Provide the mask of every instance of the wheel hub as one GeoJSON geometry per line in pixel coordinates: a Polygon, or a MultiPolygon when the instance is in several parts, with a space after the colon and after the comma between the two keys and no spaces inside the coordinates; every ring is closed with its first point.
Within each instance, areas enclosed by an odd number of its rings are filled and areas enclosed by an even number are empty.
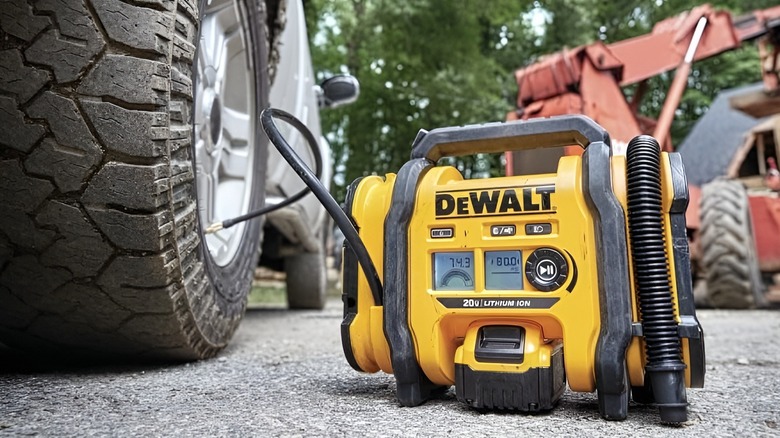
{"type": "Polygon", "coordinates": [[[218,93],[211,87],[203,89],[202,95],[199,100],[201,104],[203,121],[201,128],[200,136],[203,141],[206,151],[213,156],[214,152],[219,152],[222,138],[222,120],[221,115],[222,111],[222,107],[218,93]]]}
{"type": "Polygon", "coordinates": [[[221,106],[217,97],[212,100],[211,109],[209,117],[209,122],[211,134],[211,140],[214,145],[219,145],[221,137],[222,128],[221,123],[221,106]]]}

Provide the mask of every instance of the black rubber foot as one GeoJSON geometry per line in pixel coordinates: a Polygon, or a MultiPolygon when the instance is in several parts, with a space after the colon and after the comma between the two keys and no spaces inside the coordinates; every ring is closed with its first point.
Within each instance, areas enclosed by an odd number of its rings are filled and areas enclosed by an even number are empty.
{"type": "Polygon", "coordinates": [[[667,423],[676,424],[683,423],[687,421],[687,403],[683,404],[675,405],[670,404],[661,406],[660,404],[658,407],[661,420],[663,423],[667,423]]]}
{"type": "Polygon", "coordinates": [[[602,418],[612,421],[621,421],[627,419],[627,414],[629,402],[629,392],[627,391],[620,394],[608,394],[600,393],[598,394],[599,408],[602,418]]]}
{"type": "Polygon", "coordinates": [[[407,407],[412,407],[420,405],[429,399],[434,395],[440,394],[449,388],[445,386],[441,386],[426,382],[422,383],[403,383],[397,382],[396,396],[401,405],[407,407]]]}
{"type": "Polygon", "coordinates": [[[396,395],[399,402],[402,406],[411,407],[420,405],[427,400],[428,394],[423,395],[419,384],[404,384],[399,382],[397,385],[397,390],[396,395]]]}

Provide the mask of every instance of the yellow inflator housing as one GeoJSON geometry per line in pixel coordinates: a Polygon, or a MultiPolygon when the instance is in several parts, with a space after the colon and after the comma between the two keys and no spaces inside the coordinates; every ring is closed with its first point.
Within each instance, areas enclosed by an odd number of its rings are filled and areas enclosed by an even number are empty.
{"type": "Polygon", "coordinates": [[[534,411],[553,408],[567,384],[575,392],[598,392],[601,414],[608,419],[625,418],[631,388],[637,401],[658,403],[664,421],[678,422],[684,412],[685,386],[702,386],[704,372],[703,339],[692,302],[684,222],[687,189],[680,157],[647,147],[647,136],[626,157],[610,155],[608,134],[591,120],[578,115],[534,121],[439,129],[417,136],[410,161],[395,175],[364,177],[351,185],[345,206],[383,281],[382,296],[371,290],[350,249],[345,249],[343,274],[345,317],[341,332],[345,354],[354,369],[396,374],[399,402],[416,406],[438,388],[455,385],[458,399],[476,408],[500,408],[534,411]],[[435,165],[442,156],[564,145],[579,144],[585,147],[584,155],[561,157],[556,173],[467,180],[454,167],[435,165]],[[649,278],[632,254],[642,254],[637,245],[652,248],[660,244],[661,252],[649,250],[665,270],[649,278]],[[655,192],[659,191],[657,220],[645,219],[644,191],[655,192]],[[655,285],[662,274],[667,285],[665,291],[642,292],[643,284],[655,285]],[[645,154],[656,164],[655,181],[647,182],[645,154]],[[628,165],[641,170],[640,177],[629,176],[628,165]],[[665,313],[659,321],[647,321],[649,314],[665,313]],[[629,220],[631,209],[637,209],[638,225],[629,220]],[[640,242],[629,241],[632,228],[640,242]],[[645,235],[655,234],[655,241],[643,241],[645,235]],[[670,335],[678,347],[668,349],[670,335]],[[647,376],[661,375],[655,385],[647,376]],[[629,155],[639,149],[639,162],[629,155]],[[665,303],[657,305],[659,293],[665,303]]]}

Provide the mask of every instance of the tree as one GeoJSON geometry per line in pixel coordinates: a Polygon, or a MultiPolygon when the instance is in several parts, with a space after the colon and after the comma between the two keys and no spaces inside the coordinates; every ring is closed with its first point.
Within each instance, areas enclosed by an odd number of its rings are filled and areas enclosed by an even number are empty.
{"type": "MultiPolygon", "coordinates": [[[[440,0],[412,1],[335,0],[314,2],[319,17],[316,30],[312,34],[315,65],[323,77],[335,72],[350,72],[361,81],[361,97],[354,105],[322,113],[323,127],[333,148],[336,177],[333,191],[339,197],[343,196],[345,186],[357,177],[373,173],[396,172],[408,158],[411,144],[420,129],[503,120],[508,109],[506,90],[511,80],[510,72],[491,57],[491,49],[501,42],[499,23],[508,17],[508,11],[518,9],[517,2],[503,1],[493,2],[486,8],[481,2],[440,0]]],[[[495,170],[499,170],[493,158],[495,170]]]]}

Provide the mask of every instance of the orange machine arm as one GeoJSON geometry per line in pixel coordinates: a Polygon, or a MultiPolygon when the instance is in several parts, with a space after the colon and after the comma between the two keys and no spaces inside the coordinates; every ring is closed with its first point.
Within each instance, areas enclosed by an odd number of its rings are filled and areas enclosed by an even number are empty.
{"type": "Polygon", "coordinates": [[[742,40],[736,29],[728,12],[713,10],[710,5],[702,5],[688,12],[662,21],[656,24],[651,33],[608,45],[609,50],[624,64],[623,76],[620,83],[621,86],[633,84],[678,67],[687,51],[697,23],[701,17],[707,18],[707,24],[692,61],[708,58],[739,47],[742,40]]]}
{"type": "MultiPolygon", "coordinates": [[[[641,82],[658,74],[680,67],[691,44],[696,27],[702,17],[706,18],[706,26],[693,52],[692,61],[708,58],[740,46],[741,42],[757,38],[767,33],[769,23],[780,18],[780,6],[753,12],[733,20],[729,12],[715,10],[706,4],[680,15],[656,23],[651,33],[611,44],[598,42],[549,55],[532,65],[514,72],[518,86],[517,111],[509,115],[508,119],[538,117],[572,113],[586,114],[604,126],[618,142],[625,142],[639,133],[654,133],[656,121],[636,115],[636,101],[627,103],[620,87],[641,82]]],[[[674,97],[666,104],[675,109],[679,102],[679,96],[674,97]]],[[[668,138],[663,141],[666,150],[672,148],[668,138]]]]}
{"type": "Polygon", "coordinates": [[[707,3],[690,11],[657,23],[651,33],[606,45],[598,42],[546,56],[539,62],[519,70],[515,74],[519,86],[518,105],[523,107],[534,101],[562,94],[578,85],[581,79],[583,57],[590,57],[597,68],[610,71],[621,86],[633,84],[673,69],[679,65],[685,55],[699,19],[703,17],[707,18],[707,25],[694,56],[693,61],[707,58],[739,47],[742,41],[758,38],[767,32],[767,23],[780,18],[780,6],[757,11],[741,16],[734,20],[728,12],[715,10],[707,3]]]}

